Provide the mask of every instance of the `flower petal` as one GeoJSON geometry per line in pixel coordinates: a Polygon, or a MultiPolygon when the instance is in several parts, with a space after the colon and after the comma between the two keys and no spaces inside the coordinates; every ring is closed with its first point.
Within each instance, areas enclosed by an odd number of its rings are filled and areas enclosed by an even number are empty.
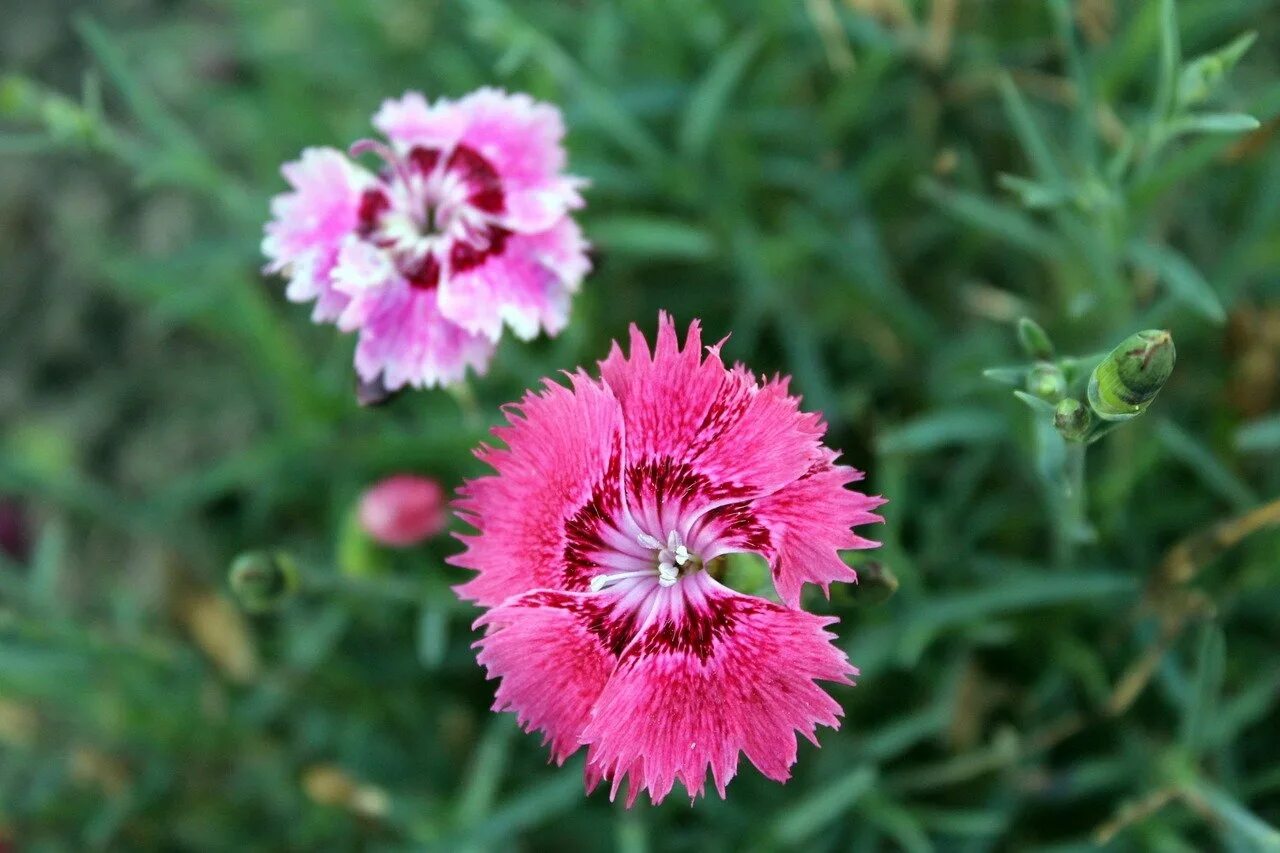
{"type": "Polygon", "coordinates": [[[824,628],[836,621],[733,592],[700,573],[656,594],[654,614],[635,641],[625,649],[599,697],[581,740],[589,745],[587,778],[610,778],[613,797],[626,777],[629,804],[645,789],[654,803],[659,803],[679,780],[692,798],[702,795],[709,769],[720,796],[737,770],[740,751],[768,778],[785,781],[797,755],[797,731],[813,742],[818,724],[837,728],[841,707],[814,682],[819,679],[848,684],[856,672],[824,628]]]}
{"type": "Polygon", "coordinates": [[[771,553],[767,553],[779,598],[792,607],[798,607],[803,583],[817,583],[828,595],[830,582],[856,582],[856,573],[840,559],[839,550],[877,548],[879,543],[856,534],[850,529],[858,525],[884,521],[874,510],[885,500],[847,488],[848,484],[862,479],[862,473],[848,466],[835,465],[828,461],[817,465],[803,477],[774,493],[754,501],[752,512],[757,521],[769,531],[772,544],[771,553]]]}
{"type": "Polygon", "coordinates": [[[443,316],[438,309],[435,291],[412,287],[402,279],[389,285],[366,290],[355,296],[341,319],[343,326],[360,325],[360,336],[355,355],[356,371],[365,382],[372,382],[380,376],[388,392],[405,386],[424,387],[454,383],[465,378],[467,367],[483,374],[495,347],[489,340],[469,333],[443,316]]]}
{"type": "Polygon", "coordinates": [[[836,454],[828,452],[828,458],[814,464],[804,476],[772,493],[753,500],[718,507],[702,515],[691,535],[692,547],[709,560],[727,553],[745,551],[758,553],[768,559],[779,596],[789,607],[798,607],[803,583],[816,583],[827,593],[831,582],[856,582],[856,573],[840,558],[840,550],[875,548],[879,543],[852,532],[853,526],[884,521],[873,511],[885,501],[845,487],[864,476],[854,468],[832,464],[836,454]]]}
{"type": "Polygon", "coordinates": [[[268,272],[278,272],[303,257],[321,250],[336,251],[337,244],[356,226],[361,194],[372,181],[372,176],[352,163],[340,152],[331,148],[317,147],[304,150],[299,160],[285,164],[280,170],[294,191],[275,196],[271,202],[272,219],[266,226],[261,249],[269,259],[268,272]]]}
{"type": "Polygon", "coordinates": [[[566,218],[544,232],[536,234],[511,233],[504,238],[502,251],[490,254],[479,264],[450,274],[440,285],[440,310],[452,320],[472,332],[496,340],[500,337],[504,321],[521,339],[532,339],[541,329],[553,335],[562,330],[568,321],[570,297],[578,288],[590,265],[586,255],[586,244],[576,223],[566,218]]]}
{"type": "Polygon", "coordinates": [[[699,324],[692,323],[682,350],[671,316],[661,313],[656,347],[652,357],[641,331],[631,326],[631,353],[625,357],[617,343],[601,367],[602,376],[619,400],[624,414],[629,469],[626,480],[633,511],[655,518],[686,514],[689,507],[701,510],[770,493],[803,475],[822,455],[819,443],[825,428],[817,414],[799,412],[799,401],[787,393],[785,381],[774,381],[761,385],[743,368],[726,369],[719,356],[719,345],[710,347],[703,360],[699,324]]]}
{"type": "Polygon", "coordinates": [[[520,404],[507,409],[509,425],[495,429],[493,434],[507,445],[506,449],[482,447],[479,457],[495,469],[495,474],[470,481],[462,488],[455,506],[459,516],[477,529],[476,534],[459,536],[468,549],[451,560],[455,565],[477,570],[479,575],[456,589],[460,596],[489,607],[513,595],[537,588],[586,590],[595,574],[627,566],[604,566],[600,561],[618,558],[620,547],[644,556],[632,532],[624,534],[618,478],[622,462],[621,412],[609,389],[580,373],[570,376],[571,389],[547,380],[542,393],[529,392],[520,404]]]}
{"type": "Polygon", "coordinates": [[[477,661],[488,670],[488,678],[501,678],[493,707],[494,712],[513,710],[525,731],[541,730],[556,762],[561,763],[580,746],[579,737],[590,716],[590,711],[616,662],[618,646],[629,635],[627,615],[615,613],[610,604],[612,597],[539,590],[516,597],[484,614],[475,624],[487,628],[486,636],[475,644],[480,650],[477,661]]]}
{"type": "Polygon", "coordinates": [[[550,188],[567,162],[562,143],[564,127],[559,109],[521,93],[509,94],[500,89],[485,87],[469,94],[456,102],[456,108],[465,118],[465,126],[458,141],[478,151],[498,172],[505,189],[515,190],[550,188]]]}
{"type": "Polygon", "coordinates": [[[391,140],[407,149],[416,145],[437,149],[448,149],[453,147],[461,137],[468,118],[456,102],[442,98],[430,104],[421,92],[408,91],[400,99],[386,99],[373,119],[374,126],[391,140]]]}

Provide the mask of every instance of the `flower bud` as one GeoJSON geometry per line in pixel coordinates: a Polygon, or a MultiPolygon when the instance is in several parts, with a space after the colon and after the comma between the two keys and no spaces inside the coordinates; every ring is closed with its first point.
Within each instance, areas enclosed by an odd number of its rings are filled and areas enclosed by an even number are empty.
{"type": "Polygon", "coordinates": [[[243,553],[233,561],[229,575],[229,581],[231,589],[244,608],[252,612],[264,612],[276,608],[295,592],[299,584],[298,570],[292,560],[286,554],[261,551],[243,553]]]}
{"type": "Polygon", "coordinates": [[[369,536],[381,544],[392,547],[408,547],[419,543],[443,530],[447,523],[445,496],[439,484],[431,479],[409,474],[398,474],[384,479],[366,491],[361,497],[358,512],[360,525],[369,536]]]}
{"type": "Polygon", "coordinates": [[[1180,107],[1191,107],[1208,100],[1256,39],[1257,32],[1250,32],[1242,35],[1230,43],[1217,50],[1196,58],[1185,65],[1177,83],[1177,102],[1180,107]]]}
{"type": "Polygon", "coordinates": [[[851,589],[855,600],[861,605],[879,605],[888,600],[898,589],[899,581],[889,567],[878,561],[870,561],[857,566],[857,582],[851,589]]]}
{"type": "Polygon", "coordinates": [[[1048,360],[1053,358],[1054,348],[1047,334],[1041,326],[1029,318],[1021,317],[1017,324],[1017,333],[1021,345],[1028,356],[1038,360],[1048,360]]]}
{"type": "Polygon", "coordinates": [[[1110,353],[1093,371],[1088,386],[1088,401],[1096,416],[1109,421],[1124,421],[1140,415],[1146,409],[1170,376],[1175,362],[1175,349],[1170,333],[1165,330],[1146,330],[1130,336],[1110,353]]]}
{"type": "Polygon", "coordinates": [[[32,538],[32,523],[25,506],[19,499],[0,496],[0,553],[16,563],[25,565],[30,558],[33,546],[32,538]]]}
{"type": "Polygon", "coordinates": [[[1092,416],[1087,406],[1073,398],[1067,398],[1060,401],[1057,405],[1054,416],[1054,425],[1066,440],[1073,441],[1081,441],[1088,435],[1092,422],[1092,416]]]}
{"type": "Polygon", "coordinates": [[[1055,403],[1065,396],[1067,389],[1066,381],[1060,369],[1054,365],[1042,362],[1032,367],[1028,374],[1027,381],[1027,392],[1042,399],[1055,403]]]}
{"type": "Polygon", "coordinates": [[[403,393],[403,388],[392,392],[386,388],[381,375],[371,381],[367,382],[357,377],[355,387],[356,403],[362,407],[376,407],[388,404],[403,393]]]}

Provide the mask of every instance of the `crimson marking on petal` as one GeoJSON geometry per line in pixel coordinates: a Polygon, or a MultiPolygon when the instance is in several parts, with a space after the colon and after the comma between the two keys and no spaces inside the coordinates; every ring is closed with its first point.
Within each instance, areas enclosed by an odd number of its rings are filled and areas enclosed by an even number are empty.
{"type": "Polygon", "coordinates": [[[715,541],[719,543],[731,542],[734,547],[741,548],[769,556],[772,552],[772,542],[769,530],[757,520],[750,502],[744,501],[713,508],[700,518],[702,528],[711,528],[715,541]]]}
{"type": "Polygon", "coordinates": [[[357,217],[357,232],[362,237],[368,237],[375,229],[382,214],[390,207],[390,203],[385,193],[379,189],[368,189],[363,192],[360,199],[357,217]]]}
{"type": "Polygon", "coordinates": [[[522,600],[524,606],[543,606],[560,608],[570,612],[580,619],[582,623],[615,657],[620,656],[635,637],[638,626],[639,612],[633,609],[612,607],[595,597],[585,597],[555,590],[537,590],[526,595],[522,600]]]}
{"type": "Polygon", "coordinates": [[[428,252],[423,257],[412,262],[401,266],[400,271],[410,285],[415,288],[429,290],[438,286],[441,273],[440,265],[433,253],[428,252]]]}
{"type": "Polygon", "coordinates": [[[605,471],[593,489],[589,498],[565,523],[564,575],[567,589],[583,591],[589,589],[593,579],[606,570],[591,559],[590,554],[605,550],[613,550],[601,535],[606,527],[616,527],[621,510],[621,497],[617,486],[622,450],[620,435],[615,435],[610,459],[605,471]]]}
{"type": "Polygon", "coordinates": [[[413,168],[424,177],[431,176],[440,160],[441,152],[437,149],[429,148],[421,146],[414,146],[408,154],[408,161],[413,168]]]}
{"type": "Polygon", "coordinates": [[[452,273],[464,272],[483,264],[489,257],[502,254],[505,249],[507,238],[511,232],[498,226],[489,226],[485,235],[486,239],[484,245],[478,248],[465,240],[458,240],[453,243],[450,255],[450,265],[452,273]]]}
{"type": "Polygon", "coordinates": [[[730,634],[741,620],[767,608],[767,602],[743,596],[725,597],[708,595],[695,607],[685,600],[684,609],[678,618],[665,620],[662,624],[646,632],[628,649],[622,663],[665,652],[694,655],[704,665],[713,654],[716,642],[730,634]]]}
{"type": "Polygon", "coordinates": [[[652,506],[659,516],[672,503],[677,510],[698,503],[714,503],[748,496],[751,490],[737,483],[713,483],[704,475],[697,472],[691,465],[677,461],[669,457],[663,457],[630,466],[625,475],[629,495],[641,506],[652,506]]]}
{"type": "Polygon", "coordinates": [[[472,206],[491,214],[501,214],[505,208],[505,200],[500,177],[492,165],[476,150],[466,145],[458,145],[449,157],[446,168],[464,181],[469,191],[469,201],[472,206]]]}

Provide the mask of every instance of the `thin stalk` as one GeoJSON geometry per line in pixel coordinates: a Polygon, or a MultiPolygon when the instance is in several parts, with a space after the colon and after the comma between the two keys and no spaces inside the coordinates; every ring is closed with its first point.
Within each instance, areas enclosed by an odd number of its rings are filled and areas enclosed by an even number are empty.
{"type": "Polygon", "coordinates": [[[1069,568],[1074,561],[1077,546],[1089,539],[1089,526],[1087,518],[1087,504],[1085,488],[1085,467],[1086,443],[1079,441],[1066,441],[1059,510],[1055,515],[1057,522],[1057,562],[1060,568],[1069,568]]]}

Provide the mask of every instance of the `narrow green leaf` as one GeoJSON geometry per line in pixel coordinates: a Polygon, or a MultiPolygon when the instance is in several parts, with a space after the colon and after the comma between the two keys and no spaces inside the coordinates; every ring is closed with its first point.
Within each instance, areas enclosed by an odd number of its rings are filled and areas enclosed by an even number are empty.
{"type": "Polygon", "coordinates": [[[509,759],[513,739],[518,729],[508,715],[492,715],[474,751],[458,797],[456,815],[457,825],[466,826],[478,822],[491,810],[496,792],[505,774],[509,759]]]}
{"type": "Polygon", "coordinates": [[[1280,851],[1280,831],[1264,821],[1226,792],[1205,782],[1197,782],[1191,786],[1190,792],[1221,819],[1225,827],[1257,846],[1260,851],[1280,851]]]}
{"type": "Polygon", "coordinates": [[[1037,224],[1017,210],[972,193],[948,188],[929,178],[919,183],[920,192],[954,218],[976,229],[1038,257],[1059,257],[1062,253],[1061,245],[1054,234],[1037,224]]]}
{"type": "Polygon", "coordinates": [[[1237,429],[1234,440],[1234,444],[1237,450],[1248,453],[1265,453],[1280,450],[1280,413],[1251,421],[1242,425],[1237,429]]]}
{"type": "Polygon", "coordinates": [[[432,601],[425,604],[419,615],[416,634],[418,658],[421,664],[428,670],[438,669],[444,659],[448,649],[448,640],[449,612],[438,602],[432,601]]]}
{"type": "Polygon", "coordinates": [[[1165,121],[1171,114],[1176,90],[1178,69],[1181,59],[1181,51],[1175,0],[1159,0],[1159,59],[1154,116],[1156,123],[1165,121]]]}
{"type": "Polygon", "coordinates": [[[1156,426],[1156,436],[1166,450],[1198,475],[1203,482],[1239,510],[1243,511],[1256,504],[1258,500],[1251,487],[1238,475],[1229,469],[1213,452],[1187,431],[1168,419],[1161,419],[1156,426]]]}
{"type": "Polygon", "coordinates": [[[1168,132],[1171,137],[1193,133],[1239,133],[1255,130],[1260,127],[1260,122],[1252,116],[1244,113],[1198,113],[1184,116],[1171,123],[1168,132]]]}
{"type": "Polygon", "coordinates": [[[930,452],[953,444],[986,444],[1002,440],[1007,435],[1007,425],[999,413],[986,408],[953,408],[927,414],[899,425],[881,434],[877,442],[877,450],[883,454],[914,454],[930,452]]]}
{"type": "Polygon", "coordinates": [[[1195,674],[1191,693],[1183,714],[1181,737],[1183,745],[1195,756],[1206,746],[1207,734],[1217,711],[1225,668],[1225,642],[1221,628],[1216,623],[1208,622],[1202,627],[1195,674]]]}
{"type": "Polygon", "coordinates": [[[995,587],[970,593],[956,594],[917,605],[905,627],[902,640],[897,651],[899,660],[905,662],[916,661],[936,634],[956,626],[981,623],[1003,613],[1015,613],[1034,608],[1085,600],[1105,598],[1132,593],[1137,587],[1136,578],[1112,573],[1075,573],[1059,575],[1007,576],[995,587]]]}
{"type": "Polygon", "coordinates": [[[801,843],[836,821],[872,787],[877,777],[875,769],[868,766],[859,766],[843,776],[818,788],[816,792],[800,798],[787,805],[774,824],[772,833],[777,842],[788,847],[801,843]]]}
{"type": "Polygon", "coordinates": [[[149,131],[159,139],[171,144],[179,144],[188,148],[193,142],[192,137],[155,96],[130,69],[124,54],[111,35],[91,18],[83,16],[75,19],[74,27],[107,76],[114,83],[137,120],[149,131]]]}
{"type": "Polygon", "coordinates": [[[1021,94],[1007,73],[1001,73],[998,79],[998,86],[1005,113],[1039,181],[1050,186],[1062,183],[1062,172],[1056,161],[1048,141],[1036,122],[1021,94]]]}
{"type": "Polygon", "coordinates": [[[692,224],[673,219],[641,215],[619,215],[597,220],[590,225],[589,233],[603,250],[644,259],[691,260],[704,260],[716,254],[716,242],[708,232],[692,224]]]}
{"type": "Polygon", "coordinates": [[[1218,324],[1225,322],[1226,314],[1218,296],[1209,283],[1185,257],[1172,248],[1143,241],[1134,241],[1128,245],[1128,255],[1132,262],[1156,274],[1165,284],[1172,296],[1207,319],[1218,324]]]}
{"type": "Polygon", "coordinates": [[[561,814],[581,805],[583,798],[581,773],[562,771],[541,778],[539,782],[508,800],[497,804],[463,827],[458,832],[429,845],[428,849],[451,853],[461,847],[497,843],[517,836],[522,830],[543,824],[561,814]]]}
{"type": "Polygon", "coordinates": [[[693,160],[699,160],[705,153],[720,124],[731,94],[747,70],[752,59],[763,42],[760,31],[752,30],[743,34],[728,47],[722,50],[706,74],[693,89],[684,112],[679,133],[680,148],[686,156],[693,160]]]}
{"type": "Polygon", "coordinates": [[[1031,410],[1037,414],[1053,418],[1056,412],[1055,405],[1042,398],[1020,390],[1015,390],[1013,393],[1015,397],[1028,406],[1031,410]]]}
{"type": "Polygon", "coordinates": [[[1059,188],[1050,187],[1034,181],[1011,174],[1003,173],[998,176],[998,182],[1001,187],[1015,194],[1024,207],[1034,210],[1042,210],[1060,206],[1068,201],[1070,197],[1067,192],[1059,188]]]}
{"type": "Polygon", "coordinates": [[[1009,366],[1005,367],[996,367],[985,369],[982,373],[983,377],[1002,384],[1018,387],[1025,385],[1028,368],[1024,366],[1009,366]]]}

